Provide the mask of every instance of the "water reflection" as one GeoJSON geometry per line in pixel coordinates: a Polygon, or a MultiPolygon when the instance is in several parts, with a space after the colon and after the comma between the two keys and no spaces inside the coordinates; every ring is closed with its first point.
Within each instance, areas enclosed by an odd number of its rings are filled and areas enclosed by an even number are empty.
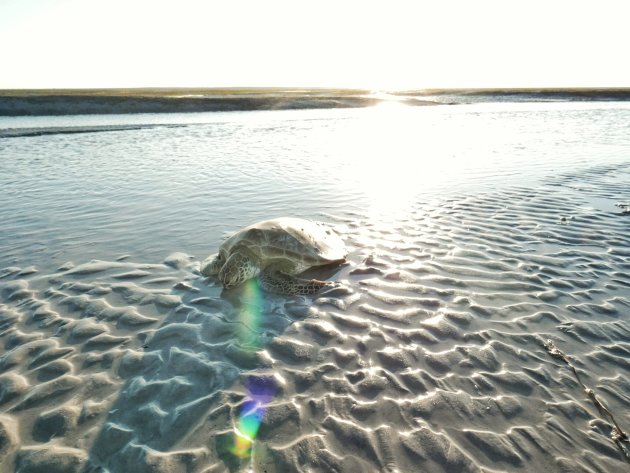
{"type": "Polygon", "coordinates": [[[613,109],[575,107],[571,104],[504,105],[495,108],[484,105],[412,107],[393,102],[369,109],[285,111],[131,117],[43,117],[0,120],[0,127],[25,126],[98,126],[179,123],[185,126],[5,139],[0,141],[0,240],[0,258],[8,265],[36,265],[50,271],[70,260],[111,259],[130,254],[142,260],[154,261],[175,248],[199,256],[206,254],[209,242],[219,241],[225,228],[238,228],[250,223],[282,215],[316,219],[323,213],[369,212],[376,218],[405,216],[416,196],[428,197],[486,189],[511,182],[522,184],[524,174],[531,184],[537,177],[589,165],[595,155],[614,163],[623,159],[629,142],[626,126],[630,109],[623,106],[613,109]]]}

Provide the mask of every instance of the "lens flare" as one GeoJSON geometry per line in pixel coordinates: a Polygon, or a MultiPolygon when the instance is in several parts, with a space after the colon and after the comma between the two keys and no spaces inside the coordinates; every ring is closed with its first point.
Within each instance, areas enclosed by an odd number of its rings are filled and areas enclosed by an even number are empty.
{"type": "Polygon", "coordinates": [[[246,458],[251,456],[253,445],[266,412],[267,406],[273,399],[276,389],[276,382],[273,376],[269,375],[258,375],[260,376],[251,377],[246,384],[246,388],[250,399],[243,404],[241,408],[238,425],[236,429],[233,449],[232,453],[241,458],[246,458]]]}
{"type": "MultiPolygon", "coordinates": [[[[234,442],[231,452],[239,458],[247,458],[251,457],[255,440],[266,412],[266,407],[272,400],[276,391],[276,381],[272,375],[258,375],[249,377],[245,383],[248,399],[241,407],[238,424],[235,429],[234,442]]],[[[253,343],[256,348],[261,348],[259,335],[264,305],[264,295],[256,280],[250,280],[245,285],[243,289],[242,307],[239,313],[239,318],[244,330],[240,336],[242,342],[251,345],[252,341],[251,335],[254,334],[253,343]]]]}
{"type": "Polygon", "coordinates": [[[234,446],[232,452],[237,456],[241,458],[246,458],[250,456],[252,447],[265,413],[265,407],[252,399],[244,403],[241,410],[238,426],[235,433],[234,446]]]}
{"type": "Polygon", "coordinates": [[[257,280],[250,278],[243,286],[240,308],[238,318],[242,325],[241,331],[237,334],[241,343],[252,345],[256,348],[260,348],[261,346],[259,334],[264,306],[264,294],[259,285],[257,280]]]}

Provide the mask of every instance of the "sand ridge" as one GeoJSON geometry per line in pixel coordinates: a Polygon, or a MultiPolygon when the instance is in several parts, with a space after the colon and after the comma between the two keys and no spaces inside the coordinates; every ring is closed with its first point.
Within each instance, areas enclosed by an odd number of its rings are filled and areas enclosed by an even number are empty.
{"type": "Polygon", "coordinates": [[[127,260],[68,263],[52,274],[41,274],[36,267],[0,269],[0,460],[4,471],[36,472],[125,471],[149,472],[290,471],[388,472],[405,471],[451,472],[542,471],[619,472],[628,468],[628,459],[611,438],[612,424],[598,413],[571,371],[544,348],[549,339],[568,356],[584,384],[590,386],[626,431],[630,430],[630,343],[630,222],[618,202],[627,202],[628,167],[611,165],[549,178],[538,188],[519,187],[417,203],[407,218],[389,222],[365,216],[327,216],[351,249],[350,264],[328,275],[352,289],[350,294],[325,294],[318,298],[274,296],[245,288],[227,293],[198,274],[198,259],[180,252],[157,264],[127,260]],[[235,433],[253,396],[264,406],[264,416],[245,455],[237,455],[235,433]]]}

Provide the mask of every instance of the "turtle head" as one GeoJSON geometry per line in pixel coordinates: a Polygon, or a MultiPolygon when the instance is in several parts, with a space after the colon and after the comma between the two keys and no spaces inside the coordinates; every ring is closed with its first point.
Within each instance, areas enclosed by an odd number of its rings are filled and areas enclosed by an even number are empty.
{"type": "Polygon", "coordinates": [[[200,267],[200,271],[203,276],[209,276],[218,275],[221,269],[226,261],[225,255],[220,252],[219,253],[212,255],[207,258],[202,262],[200,267]]]}
{"type": "Polygon", "coordinates": [[[224,263],[219,272],[218,276],[225,289],[229,289],[237,286],[249,279],[256,277],[260,272],[260,267],[256,258],[244,251],[235,251],[224,263]]]}

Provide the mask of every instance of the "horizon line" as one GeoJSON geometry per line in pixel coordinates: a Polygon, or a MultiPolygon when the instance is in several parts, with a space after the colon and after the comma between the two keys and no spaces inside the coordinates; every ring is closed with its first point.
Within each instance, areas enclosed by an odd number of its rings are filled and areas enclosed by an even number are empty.
{"type": "Polygon", "coordinates": [[[400,94],[409,93],[423,95],[451,93],[558,93],[611,92],[630,93],[630,86],[600,86],[558,87],[550,86],[534,87],[530,86],[524,87],[429,87],[392,89],[382,88],[350,87],[334,87],[322,86],[312,87],[290,86],[162,86],[141,86],[136,87],[82,87],[0,88],[0,95],[61,93],[62,94],[116,93],[169,92],[213,92],[252,93],[277,92],[311,92],[371,94],[400,94]]]}

